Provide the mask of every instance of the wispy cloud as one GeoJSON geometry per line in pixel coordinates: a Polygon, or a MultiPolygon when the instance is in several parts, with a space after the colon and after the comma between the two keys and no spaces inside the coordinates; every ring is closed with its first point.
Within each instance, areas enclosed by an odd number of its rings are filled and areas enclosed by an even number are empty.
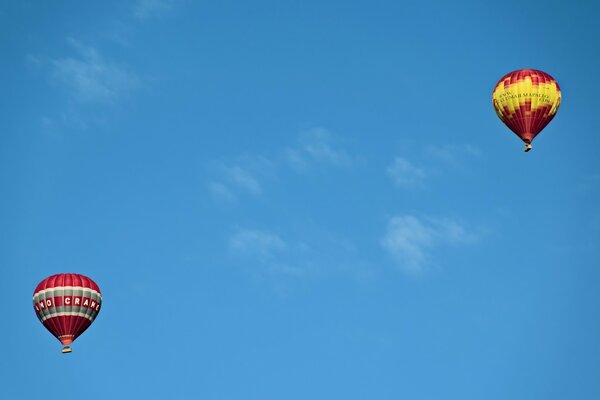
{"type": "Polygon", "coordinates": [[[453,219],[419,218],[413,215],[393,216],[388,222],[386,233],[381,243],[384,248],[395,260],[400,268],[407,273],[414,274],[422,272],[432,260],[435,249],[443,245],[455,245],[472,243],[478,240],[478,235],[470,230],[462,223],[453,219]]]}
{"type": "Polygon", "coordinates": [[[259,276],[305,276],[308,270],[307,265],[303,260],[297,258],[304,248],[303,244],[289,242],[288,240],[284,240],[279,234],[266,230],[262,230],[242,228],[238,228],[229,239],[229,248],[235,255],[243,257],[247,259],[246,265],[250,264],[256,267],[253,272],[259,276]]]}
{"type": "Polygon", "coordinates": [[[408,160],[402,157],[396,157],[392,163],[387,169],[387,173],[396,185],[402,187],[414,186],[422,183],[427,175],[423,169],[414,165],[408,160]]]}
{"type": "Polygon", "coordinates": [[[430,179],[446,173],[450,170],[462,169],[475,158],[479,158],[481,154],[480,150],[475,146],[468,144],[464,145],[458,144],[448,144],[444,145],[428,145],[420,152],[415,156],[419,161],[417,166],[414,161],[402,156],[397,156],[387,168],[386,173],[398,187],[406,188],[423,186],[430,179]]]}
{"type": "Polygon", "coordinates": [[[133,9],[133,13],[134,17],[141,20],[145,20],[161,16],[162,15],[173,7],[173,1],[163,0],[139,0],[134,3],[133,9]]]}
{"type": "Polygon", "coordinates": [[[262,193],[262,188],[258,180],[249,170],[242,167],[238,165],[233,165],[229,166],[224,166],[223,170],[225,178],[235,187],[255,195],[262,193]]]}
{"type": "Polygon", "coordinates": [[[425,148],[425,155],[429,158],[435,160],[452,167],[462,167],[466,161],[473,158],[477,158],[481,156],[481,151],[476,147],[470,144],[447,144],[445,145],[430,145],[425,148]]]}
{"type": "Polygon", "coordinates": [[[237,199],[234,191],[228,186],[221,182],[217,182],[213,181],[208,183],[207,187],[214,200],[219,204],[232,204],[236,203],[237,199]]]}
{"type": "Polygon", "coordinates": [[[302,132],[299,136],[298,145],[283,149],[284,158],[290,167],[297,171],[305,171],[315,164],[325,164],[340,167],[346,167],[352,165],[356,159],[348,154],[345,150],[335,145],[335,137],[330,131],[324,128],[315,128],[302,132]]]}
{"type": "Polygon", "coordinates": [[[245,156],[231,162],[221,162],[214,168],[213,177],[208,184],[208,189],[216,202],[221,203],[225,202],[231,204],[237,202],[238,195],[248,194],[254,196],[260,196],[263,192],[263,185],[262,181],[267,179],[273,174],[274,166],[272,162],[268,159],[260,156],[253,157],[245,156]]]}
{"type": "Polygon", "coordinates": [[[230,237],[228,247],[233,256],[240,257],[245,261],[240,264],[251,267],[250,271],[258,277],[273,279],[281,284],[280,278],[301,278],[308,279],[323,278],[327,276],[341,274],[348,277],[363,280],[370,276],[365,263],[361,262],[354,245],[346,239],[318,228],[306,228],[294,233],[288,232],[284,234],[267,229],[259,229],[237,228],[230,237]]]}
{"type": "Polygon", "coordinates": [[[85,45],[72,37],[68,41],[75,52],[76,56],[53,59],[50,60],[51,72],[53,80],[63,85],[72,95],[75,100],[83,102],[112,102],[141,85],[138,76],[104,57],[93,47],[85,45]]]}
{"type": "Polygon", "coordinates": [[[278,235],[274,233],[262,230],[250,229],[237,229],[230,239],[230,248],[235,251],[249,255],[258,257],[262,260],[270,259],[278,252],[284,250],[287,246],[286,242],[278,235]]]}
{"type": "Polygon", "coordinates": [[[316,128],[300,133],[297,145],[286,147],[267,156],[244,156],[235,158],[234,161],[223,161],[216,163],[218,167],[213,167],[207,188],[215,200],[220,203],[236,203],[239,195],[251,195],[256,197],[262,195],[264,191],[265,181],[290,171],[303,172],[315,169],[319,166],[350,167],[360,158],[351,156],[344,150],[333,145],[334,137],[328,130],[321,128],[316,128]]]}

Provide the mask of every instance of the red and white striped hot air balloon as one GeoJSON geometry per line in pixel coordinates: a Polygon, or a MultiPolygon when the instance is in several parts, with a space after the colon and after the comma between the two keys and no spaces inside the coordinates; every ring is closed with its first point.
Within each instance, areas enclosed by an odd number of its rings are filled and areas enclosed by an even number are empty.
{"type": "Polygon", "coordinates": [[[65,346],[61,352],[65,353],[71,352],[70,344],[90,326],[98,314],[101,307],[102,297],[99,286],[91,279],[83,275],[72,273],[64,273],[51,276],[41,281],[37,286],[33,295],[33,304],[37,317],[48,330],[65,346]]]}

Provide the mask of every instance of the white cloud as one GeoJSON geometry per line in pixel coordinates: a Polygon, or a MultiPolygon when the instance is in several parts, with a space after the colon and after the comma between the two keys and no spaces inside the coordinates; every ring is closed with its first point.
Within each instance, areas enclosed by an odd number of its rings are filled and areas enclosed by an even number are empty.
{"type": "Polygon", "coordinates": [[[220,182],[209,182],[208,189],[211,194],[217,203],[221,204],[225,203],[227,204],[231,204],[236,202],[236,197],[233,191],[226,185],[220,182]]]}
{"type": "Polygon", "coordinates": [[[263,194],[265,185],[283,173],[288,172],[290,168],[298,172],[303,172],[320,165],[332,165],[338,167],[349,166],[359,159],[350,156],[343,150],[337,148],[332,145],[332,135],[322,127],[303,132],[300,136],[298,146],[284,148],[269,157],[261,156],[250,156],[236,157],[233,161],[219,162],[214,163],[207,188],[215,200],[220,203],[235,203],[239,195],[251,195],[257,197],[263,194]]]}
{"type": "Polygon", "coordinates": [[[224,162],[218,163],[213,167],[212,178],[207,185],[207,189],[219,204],[226,203],[232,204],[237,202],[237,197],[243,195],[261,196],[263,192],[263,181],[269,179],[273,174],[274,166],[272,162],[264,157],[241,157],[232,162],[224,162]]]}
{"type": "Polygon", "coordinates": [[[130,72],[106,59],[93,47],[87,46],[72,38],[68,42],[76,50],[77,56],[54,59],[50,61],[53,79],[62,84],[70,91],[76,100],[84,102],[111,102],[139,86],[140,80],[134,73],[130,72]]]}
{"type": "Polygon", "coordinates": [[[162,15],[165,12],[172,8],[172,1],[162,0],[138,0],[133,7],[133,13],[134,17],[141,20],[145,20],[162,15]]]}
{"type": "Polygon", "coordinates": [[[299,149],[287,148],[283,150],[284,158],[291,168],[297,171],[306,171],[308,168],[308,161],[299,149]]]}
{"type": "Polygon", "coordinates": [[[262,279],[266,278],[279,286],[286,281],[281,278],[292,278],[315,279],[339,274],[351,278],[363,280],[370,277],[366,264],[361,261],[353,244],[346,239],[325,231],[317,227],[306,226],[299,232],[282,235],[266,229],[248,229],[237,228],[229,238],[228,248],[233,256],[240,258],[242,262],[236,259],[237,264],[242,266],[253,275],[262,279]]]}
{"type": "Polygon", "coordinates": [[[96,112],[93,108],[89,109],[81,108],[77,107],[72,104],[67,104],[58,114],[52,115],[45,115],[40,118],[40,126],[46,134],[57,135],[61,135],[62,128],[67,126],[81,132],[86,131],[94,127],[106,127],[111,123],[104,116],[96,112]]]}
{"type": "Polygon", "coordinates": [[[475,146],[468,144],[458,145],[460,144],[447,144],[445,145],[430,145],[425,148],[425,154],[430,158],[437,160],[453,167],[459,167],[463,166],[465,159],[477,157],[481,157],[481,151],[475,146]]]}
{"type": "Polygon", "coordinates": [[[465,167],[468,161],[481,156],[480,150],[476,147],[470,144],[464,145],[448,144],[446,145],[429,145],[420,153],[421,165],[417,166],[411,161],[404,157],[398,156],[393,161],[388,167],[386,171],[387,174],[397,186],[406,188],[422,185],[427,179],[445,174],[449,168],[456,169],[461,169],[465,167]]]}
{"type": "Polygon", "coordinates": [[[313,164],[317,163],[330,165],[338,167],[346,167],[352,165],[356,160],[352,157],[344,150],[334,145],[334,138],[328,129],[321,128],[314,128],[300,133],[298,146],[284,149],[283,154],[288,164],[297,171],[305,171],[313,164]]]}
{"type": "Polygon", "coordinates": [[[249,170],[242,167],[238,165],[232,165],[230,166],[224,166],[223,169],[225,178],[232,185],[240,189],[255,195],[262,193],[262,188],[258,180],[249,170]]]}
{"type": "Polygon", "coordinates": [[[434,250],[443,244],[454,245],[471,243],[477,240],[478,236],[474,233],[469,231],[462,223],[449,219],[419,218],[412,215],[393,216],[388,222],[387,231],[381,244],[396,261],[399,267],[406,272],[413,274],[422,272],[432,260],[434,250]]]}
{"type": "Polygon", "coordinates": [[[238,253],[258,257],[262,262],[273,258],[275,254],[284,250],[287,248],[287,244],[279,235],[266,231],[250,229],[237,229],[230,239],[229,244],[231,249],[238,253]]]}
{"type": "Polygon", "coordinates": [[[400,157],[396,157],[392,163],[387,169],[387,174],[389,175],[396,185],[403,187],[412,186],[422,183],[427,175],[425,171],[421,168],[414,166],[411,162],[404,158],[400,157]]]}
{"type": "MultiPolygon", "coordinates": [[[[261,278],[304,277],[312,270],[311,251],[309,247],[303,243],[285,239],[280,235],[270,231],[253,229],[242,229],[238,228],[229,239],[229,247],[233,254],[245,259],[242,265],[254,267],[249,269],[253,275],[261,278]]],[[[277,286],[281,285],[280,281],[277,286]]]]}
{"type": "Polygon", "coordinates": [[[328,130],[321,128],[317,128],[304,132],[301,136],[302,148],[309,156],[318,161],[340,166],[346,165],[350,162],[350,158],[344,150],[334,148],[332,144],[332,135],[328,130]]]}
{"type": "Polygon", "coordinates": [[[30,66],[38,67],[39,66],[42,64],[42,60],[37,56],[31,54],[27,54],[25,57],[25,62],[30,66]]]}

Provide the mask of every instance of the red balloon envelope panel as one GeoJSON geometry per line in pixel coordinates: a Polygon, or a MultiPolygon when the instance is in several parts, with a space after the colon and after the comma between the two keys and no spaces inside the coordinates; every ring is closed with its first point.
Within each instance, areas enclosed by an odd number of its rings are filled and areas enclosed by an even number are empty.
{"type": "Polygon", "coordinates": [[[99,286],[91,279],[83,275],[72,273],[65,273],[51,276],[40,282],[33,293],[33,304],[37,317],[48,330],[65,346],[70,344],[88,328],[97,316],[101,307],[102,298],[99,286]]]}

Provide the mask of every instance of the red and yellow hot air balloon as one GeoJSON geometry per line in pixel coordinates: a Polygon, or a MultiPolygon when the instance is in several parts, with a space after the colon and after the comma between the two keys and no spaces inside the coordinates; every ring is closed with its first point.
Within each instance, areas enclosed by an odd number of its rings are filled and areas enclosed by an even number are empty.
{"type": "Polygon", "coordinates": [[[62,352],[67,353],[71,352],[70,344],[90,326],[98,314],[101,307],[102,297],[99,286],[91,279],[83,275],[72,273],[63,273],[61,274],[53,275],[41,281],[36,288],[33,295],[33,304],[37,317],[42,323],[64,346],[62,352]]]}
{"type": "Polygon", "coordinates": [[[500,79],[493,91],[492,97],[493,105],[498,116],[511,130],[525,142],[525,152],[532,148],[531,143],[535,136],[554,118],[561,101],[561,93],[558,83],[548,74],[542,71],[531,69],[521,69],[509,73],[500,79]]]}

